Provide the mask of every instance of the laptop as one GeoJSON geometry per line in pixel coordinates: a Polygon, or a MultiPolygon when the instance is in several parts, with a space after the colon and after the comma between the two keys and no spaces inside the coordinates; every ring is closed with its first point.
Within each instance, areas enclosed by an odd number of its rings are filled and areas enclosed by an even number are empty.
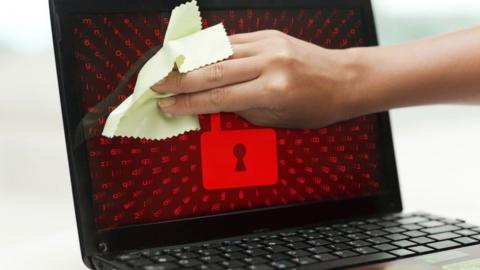
{"type": "MultiPolygon", "coordinates": [[[[168,23],[171,10],[183,1],[159,0],[49,0],[64,127],[82,258],[86,266],[93,269],[137,269],[150,270],[173,269],[328,269],[354,267],[366,269],[384,269],[403,265],[407,269],[457,269],[478,264],[475,258],[480,256],[480,228],[462,220],[441,217],[426,213],[403,213],[388,112],[367,115],[318,129],[306,130],[256,127],[234,114],[199,115],[201,130],[188,132],[165,140],[152,140],[117,137],[111,139],[101,136],[106,117],[132,92],[139,69],[160,48],[168,23]],[[221,146],[221,141],[234,130],[247,151],[242,166],[218,166],[213,160],[232,160],[236,158],[232,150],[221,146]],[[207,133],[210,140],[201,140],[207,133]],[[264,151],[257,151],[260,142],[264,151]],[[211,129],[214,120],[217,128],[211,129]]],[[[378,45],[370,0],[199,0],[204,29],[222,21],[229,34],[276,28],[295,37],[329,48],[378,45]]]]}

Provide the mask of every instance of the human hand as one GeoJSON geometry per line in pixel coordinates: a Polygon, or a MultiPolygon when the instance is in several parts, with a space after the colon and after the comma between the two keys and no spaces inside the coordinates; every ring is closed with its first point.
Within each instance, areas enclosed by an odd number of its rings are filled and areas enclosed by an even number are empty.
{"type": "Polygon", "coordinates": [[[234,112],[255,125],[281,127],[304,128],[318,128],[354,116],[355,112],[350,104],[348,83],[353,75],[348,70],[348,57],[345,50],[329,50],[295,38],[275,30],[260,31],[233,35],[229,37],[235,54],[231,58],[184,74],[174,70],[162,81],[152,86],[153,90],[162,93],[174,93],[179,95],[159,100],[159,107],[165,112],[174,115],[215,113],[220,112],[234,112]]]}

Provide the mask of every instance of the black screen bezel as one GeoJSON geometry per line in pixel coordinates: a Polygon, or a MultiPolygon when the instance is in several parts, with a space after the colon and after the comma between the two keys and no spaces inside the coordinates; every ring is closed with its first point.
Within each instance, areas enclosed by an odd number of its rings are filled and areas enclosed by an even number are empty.
{"type": "MultiPolygon", "coordinates": [[[[72,38],[72,14],[87,13],[129,13],[158,11],[163,12],[172,10],[176,6],[187,1],[175,0],[160,1],[150,0],[49,0],[58,79],[73,194],[82,255],[85,263],[91,267],[89,257],[106,251],[111,252],[136,248],[184,243],[245,234],[260,230],[277,229],[308,224],[325,222],[336,219],[352,218],[398,212],[402,211],[402,206],[393,146],[389,116],[388,112],[378,113],[383,176],[382,182],[387,186],[386,191],[377,196],[350,200],[322,202],[284,207],[265,208],[247,211],[228,213],[212,216],[206,216],[104,230],[97,229],[94,218],[86,144],[74,147],[75,129],[82,117],[78,102],[79,97],[74,95],[80,91],[67,91],[75,86],[70,78],[75,73],[72,38]],[[312,215],[312,213],[322,213],[321,217],[312,215]]],[[[365,26],[367,45],[372,46],[378,44],[370,0],[198,0],[201,9],[290,8],[357,8],[363,11],[365,26]]]]}

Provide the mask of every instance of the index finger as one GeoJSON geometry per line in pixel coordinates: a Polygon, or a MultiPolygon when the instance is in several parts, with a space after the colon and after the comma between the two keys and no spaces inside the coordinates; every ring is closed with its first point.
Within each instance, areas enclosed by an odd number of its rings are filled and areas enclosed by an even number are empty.
{"type": "Polygon", "coordinates": [[[254,56],[251,57],[241,58],[222,61],[187,73],[181,73],[174,70],[160,82],[152,86],[152,90],[162,93],[186,93],[202,91],[223,86],[255,79],[260,75],[260,69],[258,63],[259,59],[254,56]]]}

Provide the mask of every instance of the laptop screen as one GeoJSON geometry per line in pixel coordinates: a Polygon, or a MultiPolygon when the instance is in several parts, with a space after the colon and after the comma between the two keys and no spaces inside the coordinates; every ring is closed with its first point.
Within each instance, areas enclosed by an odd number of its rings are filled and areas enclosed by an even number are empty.
{"type": "MultiPolygon", "coordinates": [[[[98,229],[104,229],[228,213],[319,202],[374,196],[382,192],[383,188],[380,166],[379,120],[377,115],[365,116],[319,129],[305,130],[256,127],[234,114],[199,115],[201,130],[189,132],[166,140],[151,140],[116,137],[112,139],[101,136],[106,116],[134,90],[136,72],[127,77],[139,60],[146,59],[147,54],[162,44],[170,13],[118,13],[77,15],[73,21],[73,38],[76,76],[75,81],[79,107],[84,115],[93,115],[96,125],[85,130],[95,221],[98,229]],[[233,136],[239,140],[233,148],[224,144],[233,136]],[[106,101],[107,114],[97,108],[106,101]]],[[[229,34],[268,29],[277,29],[295,37],[329,48],[343,48],[367,45],[361,10],[349,9],[322,8],[318,9],[268,9],[202,10],[203,28],[223,22],[229,34]]]]}

